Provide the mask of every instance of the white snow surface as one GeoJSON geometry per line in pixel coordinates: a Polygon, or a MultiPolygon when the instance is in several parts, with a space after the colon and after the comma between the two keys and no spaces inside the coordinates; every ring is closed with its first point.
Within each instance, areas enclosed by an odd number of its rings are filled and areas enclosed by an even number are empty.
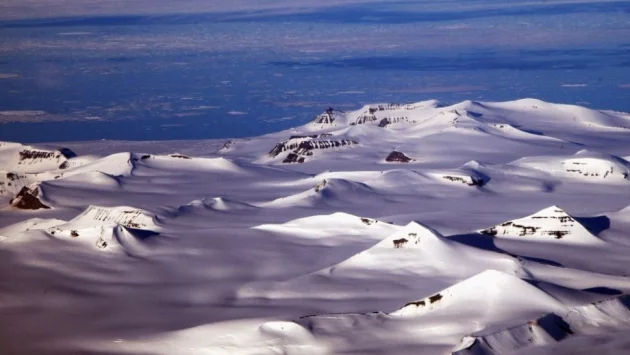
{"type": "Polygon", "coordinates": [[[370,104],[350,112],[329,109],[304,126],[259,137],[221,141],[125,142],[69,142],[59,146],[0,143],[0,267],[3,282],[0,288],[0,348],[3,354],[460,354],[587,354],[601,347],[609,354],[626,354],[628,343],[623,334],[630,330],[630,196],[630,114],[524,99],[508,102],[462,102],[451,106],[434,100],[405,104],[370,104]],[[385,159],[394,151],[411,158],[408,162],[385,159]]]}

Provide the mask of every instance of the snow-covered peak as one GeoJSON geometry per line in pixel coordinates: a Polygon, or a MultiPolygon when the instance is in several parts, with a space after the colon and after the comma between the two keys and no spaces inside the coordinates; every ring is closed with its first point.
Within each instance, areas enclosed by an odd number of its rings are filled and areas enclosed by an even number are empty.
{"type": "Polygon", "coordinates": [[[109,251],[110,252],[121,250],[131,255],[142,255],[147,251],[142,242],[149,237],[159,234],[152,230],[131,228],[119,223],[105,223],[100,225],[88,226],[84,226],[74,223],[66,223],[51,227],[46,230],[52,237],[67,242],[84,244],[95,250],[109,251]]]}
{"type": "Polygon", "coordinates": [[[630,163],[622,158],[605,154],[585,150],[581,150],[575,154],[575,158],[570,158],[562,161],[562,168],[568,173],[582,179],[609,180],[618,181],[622,180],[629,181],[628,177],[630,173],[630,163]]]}
{"type": "Polygon", "coordinates": [[[557,300],[537,288],[514,275],[494,270],[486,270],[448,288],[424,298],[408,303],[398,310],[390,313],[391,316],[412,317],[438,313],[442,315],[462,316],[466,314],[477,314],[481,316],[480,321],[494,323],[547,311],[561,310],[565,309],[557,300]]]}
{"type": "Polygon", "coordinates": [[[419,223],[412,221],[401,230],[386,238],[375,247],[384,248],[405,249],[409,248],[416,249],[422,249],[428,251],[434,251],[438,252],[438,249],[447,248],[443,241],[443,237],[436,231],[419,223]]]}
{"type": "Polygon", "coordinates": [[[342,204],[348,201],[355,200],[369,200],[371,195],[377,194],[374,190],[366,184],[344,179],[329,178],[321,181],[308,190],[260,204],[258,205],[261,207],[284,208],[289,207],[309,207],[333,204],[342,204]]]}
{"type": "Polygon", "coordinates": [[[500,238],[507,238],[525,240],[534,240],[548,242],[577,243],[582,244],[599,244],[603,243],[600,239],[593,235],[578,221],[558,206],[551,206],[526,217],[505,222],[490,228],[481,231],[481,233],[491,235],[500,238]]]}
{"type": "Polygon", "coordinates": [[[111,224],[119,224],[123,226],[132,228],[158,230],[157,220],[157,216],[153,215],[146,211],[136,208],[124,206],[108,207],[94,206],[90,206],[76,217],[69,222],[74,226],[95,226],[111,224]]]}
{"type": "Polygon", "coordinates": [[[65,148],[53,149],[44,149],[17,143],[0,142],[0,166],[6,170],[24,173],[37,173],[57,169],[69,160],[77,156],[69,149],[65,148]]]}
{"type": "Polygon", "coordinates": [[[22,187],[18,194],[13,198],[9,202],[10,206],[16,209],[29,210],[50,209],[50,207],[44,199],[44,194],[41,187],[41,183],[34,183],[30,185],[22,187]]]}
{"type": "Polygon", "coordinates": [[[452,355],[497,355],[512,354],[519,350],[526,349],[532,347],[550,345],[574,336],[604,334],[614,329],[627,329],[630,325],[630,299],[628,295],[617,297],[577,307],[561,313],[548,313],[532,320],[500,329],[489,328],[465,337],[453,350],[452,355]]]}
{"type": "Polygon", "coordinates": [[[132,207],[120,206],[112,207],[90,206],[69,222],[54,225],[46,229],[47,233],[53,237],[68,242],[73,242],[86,244],[97,250],[113,251],[120,250],[132,255],[145,254],[144,239],[150,236],[157,235],[161,229],[157,222],[157,216],[153,215],[146,211],[132,207]]]}

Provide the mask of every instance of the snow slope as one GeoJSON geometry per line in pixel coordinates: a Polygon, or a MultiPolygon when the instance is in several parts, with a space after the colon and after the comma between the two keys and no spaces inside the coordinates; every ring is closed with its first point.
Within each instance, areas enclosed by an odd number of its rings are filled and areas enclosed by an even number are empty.
{"type": "Polygon", "coordinates": [[[557,206],[552,206],[526,217],[505,222],[501,224],[481,231],[481,233],[503,238],[529,239],[547,242],[561,242],[587,244],[600,244],[602,241],[593,235],[573,217],[557,206]]]}
{"type": "Polygon", "coordinates": [[[466,101],[450,105],[434,100],[405,104],[370,104],[345,112],[331,107],[305,125],[263,136],[227,141],[129,142],[69,142],[62,148],[14,143],[0,143],[0,272],[4,281],[0,290],[0,349],[7,354],[109,353],[114,354],[482,354],[577,353],[600,348],[617,355],[626,353],[623,335],[630,329],[629,301],[630,287],[630,114],[524,99],[507,102],[466,101]]]}

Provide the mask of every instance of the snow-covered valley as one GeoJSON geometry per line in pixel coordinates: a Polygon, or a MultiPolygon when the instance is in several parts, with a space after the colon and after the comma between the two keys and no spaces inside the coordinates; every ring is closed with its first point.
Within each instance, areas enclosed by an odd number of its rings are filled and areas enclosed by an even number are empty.
{"type": "Polygon", "coordinates": [[[3,282],[0,288],[0,344],[4,354],[490,354],[590,354],[603,348],[611,354],[625,354],[630,345],[626,337],[630,322],[630,114],[524,99],[510,102],[462,102],[451,106],[435,100],[406,104],[373,104],[348,113],[330,108],[303,126],[259,137],[221,141],[126,142],[120,141],[69,142],[61,146],[0,143],[0,268],[3,282]]]}

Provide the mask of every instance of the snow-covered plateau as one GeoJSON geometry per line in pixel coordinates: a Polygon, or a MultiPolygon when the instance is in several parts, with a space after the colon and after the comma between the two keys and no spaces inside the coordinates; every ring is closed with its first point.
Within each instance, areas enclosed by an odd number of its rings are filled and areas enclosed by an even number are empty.
{"type": "Polygon", "coordinates": [[[630,349],[630,132],[630,114],[524,99],[510,102],[463,102],[450,106],[434,100],[405,104],[372,104],[347,113],[330,107],[306,125],[259,137],[221,141],[126,142],[122,141],[69,142],[60,146],[0,142],[0,354],[417,354],[627,354],[630,349]]]}

